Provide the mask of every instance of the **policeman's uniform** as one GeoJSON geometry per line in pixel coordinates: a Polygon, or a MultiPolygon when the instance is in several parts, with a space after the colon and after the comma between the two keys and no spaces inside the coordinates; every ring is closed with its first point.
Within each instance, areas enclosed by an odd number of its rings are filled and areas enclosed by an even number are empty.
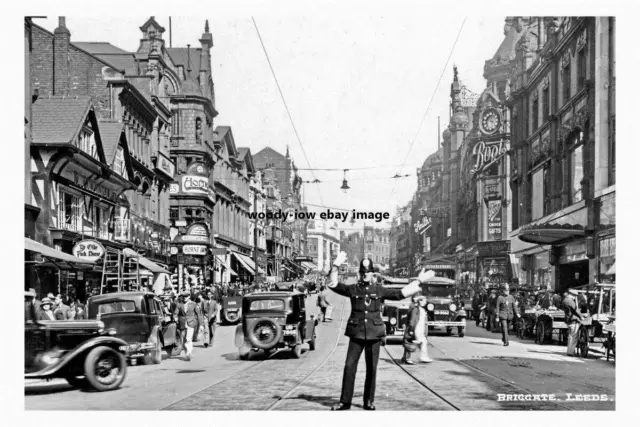
{"type": "MultiPolygon", "coordinates": [[[[386,329],[382,316],[382,304],[385,299],[394,300],[400,300],[405,298],[402,289],[389,289],[376,282],[372,283],[366,282],[360,279],[356,285],[347,285],[340,283],[328,288],[340,295],[350,298],[351,302],[351,314],[348,321],[345,333],[350,339],[343,376],[342,391],[339,405],[331,409],[341,410],[349,409],[352,401],[358,362],[363,351],[365,352],[366,372],[364,395],[364,410],[375,410],[373,404],[375,396],[376,378],[380,347],[386,334],[386,329]]],[[[360,271],[362,275],[367,272],[373,272],[373,261],[365,259],[361,263],[360,271]]]]}

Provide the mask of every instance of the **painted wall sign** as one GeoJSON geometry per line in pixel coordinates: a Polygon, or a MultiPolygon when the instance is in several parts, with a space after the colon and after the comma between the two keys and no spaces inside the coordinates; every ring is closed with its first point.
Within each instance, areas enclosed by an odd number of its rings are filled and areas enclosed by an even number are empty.
{"type": "Polygon", "coordinates": [[[502,204],[501,200],[490,200],[488,203],[488,218],[487,222],[489,239],[492,240],[502,240],[502,204]]]}
{"type": "Polygon", "coordinates": [[[207,246],[195,245],[184,245],[182,249],[183,253],[187,255],[206,255],[207,250],[207,246]]]}
{"type": "Polygon", "coordinates": [[[488,166],[501,158],[508,150],[508,142],[510,141],[501,138],[500,141],[494,142],[488,142],[482,141],[476,144],[472,153],[476,159],[476,163],[471,170],[472,175],[473,174],[480,172],[488,166]]]}
{"type": "Polygon", "coordinates": [[[187,175],[182,177],[181,184],[182,182],[182,192],[187,193],[194,193],[208,195],[209,183],[208,177],[187,175]]]}
{"type": "Polygon", "coordinates": [[[73,255],[79,258],[85,259],[89,261],[95,262],[103,256],[105,252],[104,246],[100,243],[94,240],[82,240],[75,245],[72,251],[73,255]]]}

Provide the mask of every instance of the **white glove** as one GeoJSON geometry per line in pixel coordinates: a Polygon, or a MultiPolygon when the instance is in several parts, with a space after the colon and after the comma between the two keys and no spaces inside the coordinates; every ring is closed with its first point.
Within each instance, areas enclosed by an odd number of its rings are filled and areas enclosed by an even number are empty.
{"type": "Polygon", "coordinates": [[[347,261],[347,256],[346,252],[342,251],[337,255],[337,256],[333,263],[333,265],[338,267],[345,263],[346,259],[347,261]]]}
{"type": "Polygon", "coordinates": [[[405,298],[413,295],[421,291],[420,284],[420,282],[416,280],[412,282],[401,290],[402,293],[405,298]]]}
{"type": "Polygon", "coordinates": [[[421,283],[425,283],[428,279],[435,277],[435,272],[432,270],[425,271],[425,269],[423,268],[418,277],[418,279],[421,283]]]}

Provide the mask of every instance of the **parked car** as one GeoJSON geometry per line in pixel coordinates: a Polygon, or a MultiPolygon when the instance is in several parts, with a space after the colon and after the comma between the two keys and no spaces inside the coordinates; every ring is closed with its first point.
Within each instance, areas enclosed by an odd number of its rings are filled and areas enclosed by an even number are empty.
{"type": "Polygon", "coordinates": [[[298,359],[301,355],[301,348],[304,343],[308,343],[311,351],[315,350],[316,342],[316,328],[318,321],[312,316],[307,317],[304,294],[297,292],[268,292],[252,294],[245,296],[242,301],[242,324],[236,328],[235,343],[241,359],[247,360],[251,351],[264,350],[266,354],[273,350],[281,348],[291,348],[294,357],[298,359]]]}
{"type": "Polygon", "coordinates": [[[104,322],[93,320],[63,321],[51,321],[37,320],[35,308],[31,306],[32,314],[25,322],[25,379],[43,379],[64,378],[71,386],[109,392],[120,387],[126,377],[127,367],[125,356],[126,342],[113,336],[106,330],[104,322]]]}
{"type": "Polygon", "coordinates": [[[161,364],[163,349],[170,356],[178,356],[182,350],[182,344],[175,320],[171,316],[167,317],[161,302],[152,292],[120,292],[103,294],[90,297],[87,303],[88,318],[102,321],[107,329],[114,329],[115,336],[127,342],[126,353],[129,360],[136,359],[139,363],[150,364],[161,364]]]}
{"type": "Polygon", "coordinates": [[[241,319],[241,314],[242,302],[243,296],[233,296],[231,297],[223,297],[221,305],[221,321],[223,324],[234,325],[239,323],[241,319]]]}

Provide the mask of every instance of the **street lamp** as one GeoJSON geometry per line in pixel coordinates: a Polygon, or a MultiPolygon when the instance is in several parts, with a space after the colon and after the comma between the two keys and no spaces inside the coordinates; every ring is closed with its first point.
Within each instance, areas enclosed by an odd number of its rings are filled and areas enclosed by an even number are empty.
{"type": "Polygon", "coordinates": [[[345,195],[350,188],[348,185],[346,177],[346,173],[348,170],[349,169],[344,169],[343,182],[342,187],[341,185],[341,189],[345,195]]]}

